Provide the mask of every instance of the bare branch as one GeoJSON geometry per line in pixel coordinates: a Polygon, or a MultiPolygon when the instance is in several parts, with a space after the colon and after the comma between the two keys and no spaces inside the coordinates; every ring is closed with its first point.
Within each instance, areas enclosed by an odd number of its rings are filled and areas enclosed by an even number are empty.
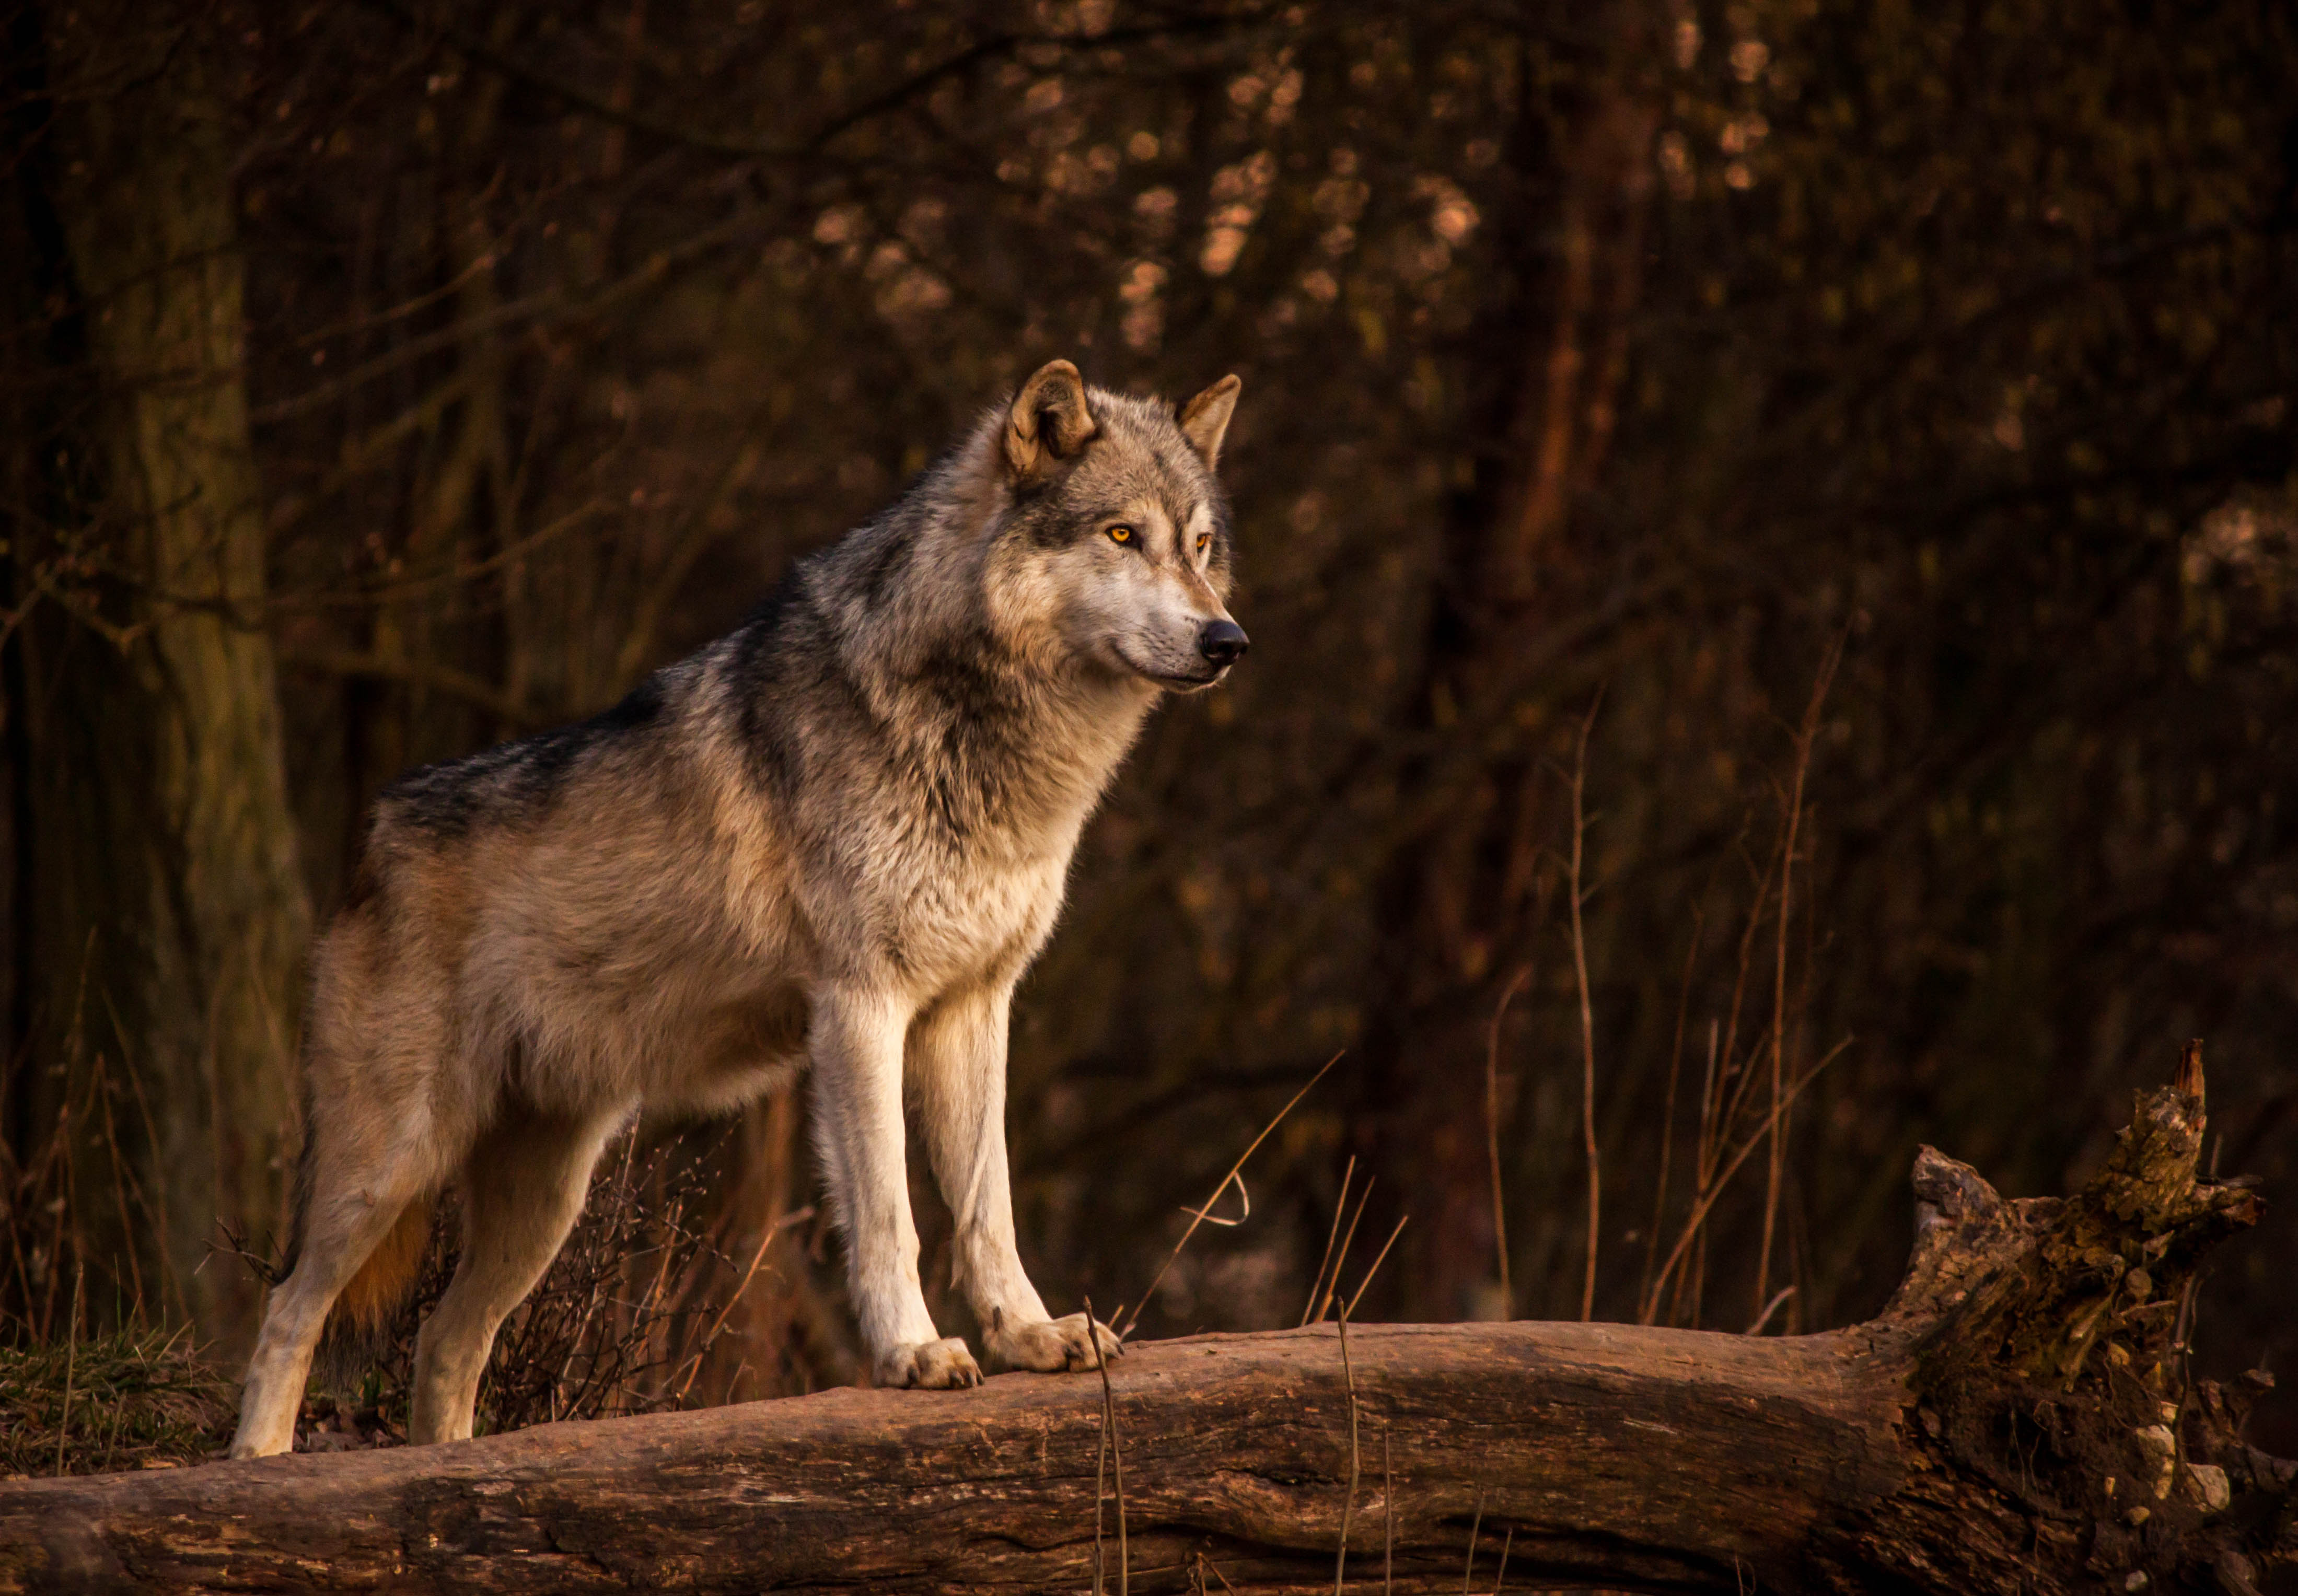
{"type": "Polygon", "coordinates": [[[493,685],[466,672],[437,661],[327,649],[283,649],[280,657],[283,665],[342,676],[391,682],[441,692],[481,708],[509,726],[531,730],[547,724],[552,717],[515,699],[493,685]]]}

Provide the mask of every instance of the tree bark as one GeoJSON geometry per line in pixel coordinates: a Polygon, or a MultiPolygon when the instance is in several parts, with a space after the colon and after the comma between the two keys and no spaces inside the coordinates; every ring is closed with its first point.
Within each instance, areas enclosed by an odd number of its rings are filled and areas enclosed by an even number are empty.
{"type": "MultiPolygon", "coordinates": [[[[1128,1582],[1146,1591],[1356,1588],[1497,1589],[1501,1555],[1519,1588],[1572,1584],[1658,1592],[1996,1592],[2272,1589],[2298,1570],[2293,1468],[2241,1443],[2242,1393],[2186,1379],[2176,1339],[2203,1251],[2259,1211],[2246,1186],[2195,1181],[2203,1121],[2200,1063],[2191,1055],[2178,1085],[2146,1097],[2103,1170],[2072,1199],[2005,1202],[1970,1169],[1926,1148],[1916,1162],[1917,1241],[1905,1282],[1876,1321],[1822,1335],[1776,1339],[1609,1325],[1362,1326],[1242,1336],[1209,1336],[1140,1346],[1112,1367],[1128,1582]]],[[[0,1490],[0,1591],[761,1589],[909,1591],[1082,1589],[1094,1584],[1102,1392],[1094,1377],[1013,1375],[954,1394],[847,1390],[728,1409],[540,1428],[442,1448],[277,1459],[163,1474],[21,1484],[0,1490]]],[[[1103,1505],[1104,1583],[1117,1585],[1119,1504],[1103,1505]]]]}
{"type": "MultiPolygon", "coordinates": [[[[292,1128],[292,1054],[309,914],[289,807],[266,600],[266,533],[244,400],[243,303],[224,69],[215,18],[192,10],[101,5],[46,12],[44,41],[55,113],[45,203],[63,245],[57,296],[79,330],[88,405],[63,424],[59,442],[87,496],[60,496],[34,547],[47,608],[25,644],[31,824],[37,837],[26,938],[37,951],[32,1058],[57,1085],[46,1112],[109,1113],[109,1131],[83,1134],[78,1218],[90,1259],[141,1258],[150,1311],[188,1311],[203,1339],[233,1344],[252,1332],[259,1286],[244,1269],[201,1269],[221,1220],[261,1236],[279,1221],[283,1146],[292,1128]]],[[[131,1281],[89,1278],[89,1301],[127,1308],[131,1281]]]]}

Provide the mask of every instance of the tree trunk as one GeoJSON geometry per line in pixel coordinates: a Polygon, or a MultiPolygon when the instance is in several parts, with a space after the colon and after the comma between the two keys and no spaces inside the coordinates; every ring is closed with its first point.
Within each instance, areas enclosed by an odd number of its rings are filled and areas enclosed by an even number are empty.
{"type": "MultiPolygon", "coordinates": [[[[1481,1318],[1525,1309],[1500,1292],[1485,1144],[1487,1027],[1516,970],[1531,963],[1556,885],[1542,864],[1555,818],[1550,767],[1525,711],[1558,711],[1556,682],[1541,703],[1514,666],[1530,639],[1587,610],[1569,595],[1571,504],[1590,484],[1609,446],[1641,277],[1651,136],[1662,101],[1647,70],[1666,19],[1649,0],[1618,0],[1588,8],[1546,89],[1527,61],[1510,164],[1526,173],[1527,192],[1493,217],[1496,258],[1514,289],[1488,302],[1475,336],[1492,347],[1522,350],[1521,364],[1500,363],[1462,409],[1476,476],[1452,501],[1425,623],[1419,682],[1400,697],[1439,751],[1402,775],[1401,785],[1450,798],[1386,864],[1385,915],[1411,931],[1396,941],[1362,1046],[1361,1104],[1376,1133],[1368,1154],[1405,1184],[1404,1208],[1434,1222],[1413,1251],[1417,1280],[1392,1282],[1403,1298],[1481,1318]],[[1468,733],[1478,723],[1514,731],[1468,733]]],[[[1580,1279],[1577,1269],[1523,1267],[1545,1251],[1577,1261],[1585,1203],[1574,1214],[1536,1205],[1510,1261],[1517,1278],[1580,1279]]],[[[1570,1179],[1538,1178],[1541,1193],[1577,1183],[1576,1137],[1570,1179]]]]}
{"type": "MultiPolygon", "coordinates": [[[[2104,1170],[2074,1198],[2005,1203],[1971,1170],[1926,1148],[1916,1163],[1917,1242],[1905,1282],[1879,1319],[1842,1332],[1772,1339],[1605,1325],[1370,1326],[1197,1337],[1138,1347],[1112,1369],[1123,1487],[1100,1510],[1106,1584],[1156,1590],[1324,1588],[1345,1539],[1349,1585],[1495,1590],[1502,1556],[1518,1588],[1575,1584],[1663,1592],[2025,1592],[2214,1589],[2242,1596],[2298,1573],[2293,1468],[2241,1443],[2242,1396],[2186,1377],[2177,1341],[2202,1252],[2259,1211],[2246,1187],[2195,1180],[2203,1122],[2200,1063],[2191,1055],[2177,1086],[2147,1097],[2104,1170]]],[[[1081,1589],[1094,1584],[1101,1386],[1093,1377],[1010,1376],[960,1394],[844,1391],[731,1409],[546,1427],[456,1445],[17,1484],[0,1491],[0,1589],[583,1591],[603,1587],[908,1591],[1081,1589]]]]}
{"type": "MultiPolygon", "coordinates": [[[[239,1267],[201,1268],[219,1220],[261,1236],[277,1222],[308,909],[287,799],[266,600],[265,527],[244,397],[243,267],[237,252],[223,69],[207,14],[100,5],[45,15],[47,75],[57,106],[47,193],[92,403],[59,430],[90,498],[62,498],[37,544],[51,606],[25,643],[31,823],[38,843],[28,908],[42,923],[20,930],[47,962],[33,974],[35,1059],[66,1081],[48,1106],[111,1118],[79,1139],[88,1162],[79,1189],[90,1258],[142,1253],[148,1307],[188,1310],[203,1338],[233,1342],[251,1330],[257,1284],[239,1267]]],[[[113,1282],[89,1280],[89,1301],[111,1305],[113,1282]]]]}

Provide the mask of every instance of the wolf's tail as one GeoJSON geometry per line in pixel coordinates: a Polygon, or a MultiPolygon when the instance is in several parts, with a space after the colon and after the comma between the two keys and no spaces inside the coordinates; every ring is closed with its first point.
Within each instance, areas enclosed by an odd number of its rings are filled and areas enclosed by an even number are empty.
{"type": "Polygon", "coordinates": [[[338,1295],[332,1318],[347,1329],[364,1336],[382,1330],[405,1301],[420,1270],[430,1238],[435,1199],[427,1194],[409,1203],[393,1227],[338,1295]]]}

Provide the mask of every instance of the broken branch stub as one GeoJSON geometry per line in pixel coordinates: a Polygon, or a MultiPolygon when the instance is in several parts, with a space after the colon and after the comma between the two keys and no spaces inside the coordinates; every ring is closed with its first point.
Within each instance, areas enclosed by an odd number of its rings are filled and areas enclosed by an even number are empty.
{"type": "Polygon", "coordinates": [[[2262,1204],[2248,1180],[2209,1181],[2197,1177],[2206,1120],[2200,1044],[2189,1044],[2172,1086],[2136,1096],[2132,1116],[2098,1170],[2071,1197],[2004,1201],[1974,1170],[1925,1146],[1916,1159],[1917,1236],[1907,1274],[1879,1323],[1908,1338],[1909,1462],[1932,1481],[1905,1493],[1912,1502],[1939,1497],[1938,1481],[1956,1480],[1966,1575],[2016,1556],[2019,1549],[2080,1574],[2134,1591],[2179,1576],[2236,1592],[2260,1569],[2298,1559],[2289,1463],[2268,1458],[2241,1441],[2240,1423],[2263,1375],[2236,1395],[2190,1377],[2182,1343],[2198,1266],[2211,1247],[2259,1219],[2262,1204]]]}

